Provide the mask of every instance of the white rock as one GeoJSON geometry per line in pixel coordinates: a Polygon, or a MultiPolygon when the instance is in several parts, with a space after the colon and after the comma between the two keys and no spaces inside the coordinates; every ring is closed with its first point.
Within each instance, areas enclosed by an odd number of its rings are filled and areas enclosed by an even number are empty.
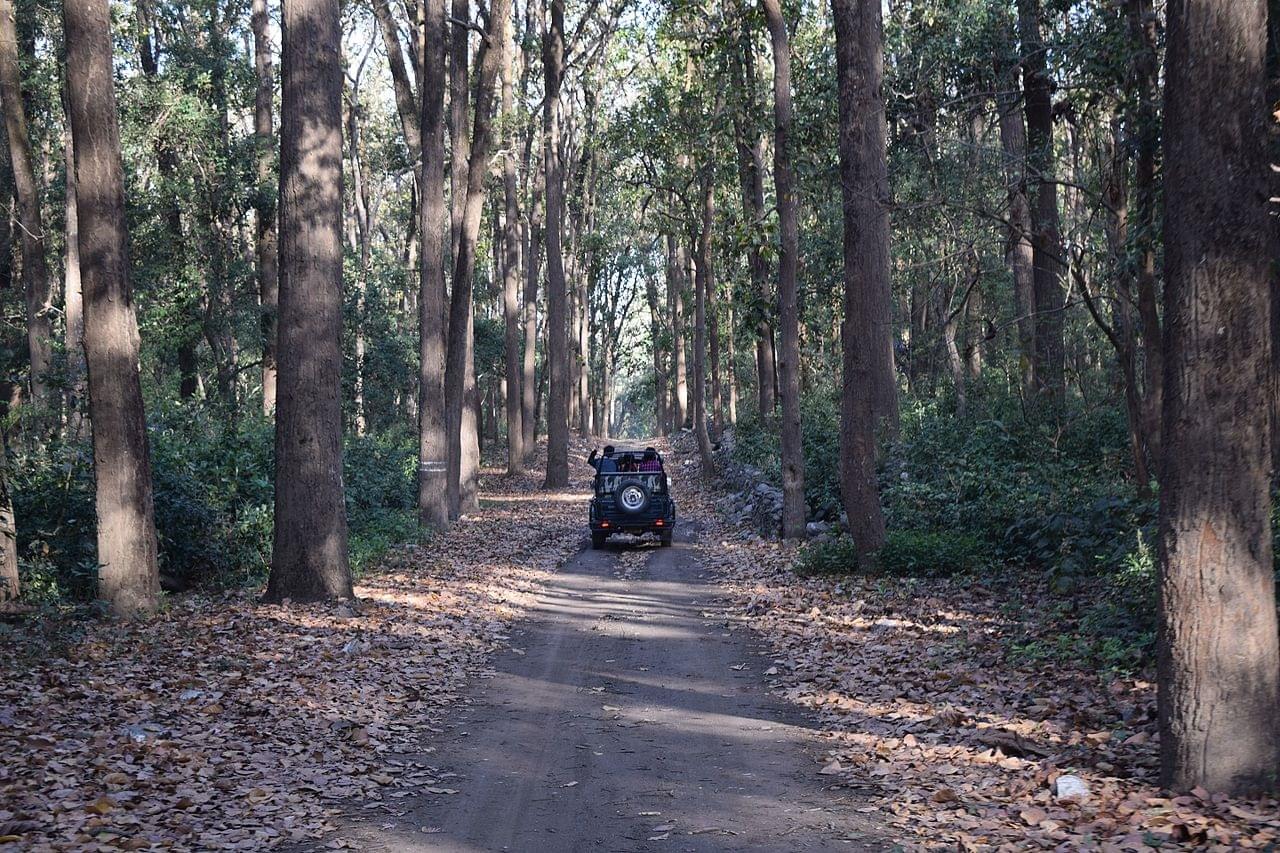
{"type": "Polygon", "coordinates": [[[1082,779],[1073,775],[1058,776],[1054,784],[1054,792],[1057,802],[1083,804],[1089,800],[1090,792],[1087,783],[1082,779]]]}

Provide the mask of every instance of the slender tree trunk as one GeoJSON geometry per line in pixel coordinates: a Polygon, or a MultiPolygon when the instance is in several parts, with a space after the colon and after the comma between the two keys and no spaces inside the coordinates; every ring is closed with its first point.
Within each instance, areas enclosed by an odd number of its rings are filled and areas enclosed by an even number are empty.
{"type": "Polygon", "coordinates": [[[449,117],[451,168],[450,182],[451,186],[450,215],[451,228],[450,259],[456,259],[458,244],[466,200],[467,170],[470,160],[470,141],[467,131],[470,92],[469,63],[469,42],[470,0],[449,0],[451,7],[449,62],[449,117]]]}
{"type": "Polygon", "coordinates": [[[388,0],[374,0],[372,6],[382,37],[388,59],[397,111],[402,131],[410,156],[415,163],[420,163],[422,154],[419,118],[412,85],[405,64],[395,20],[388,0]]]}
{"type": "MultiPolygon", "coordinates": [[[[83,406],[85,399],[85,381],[83,296],[79,250],[79,224],[74,156],[74,147],[69,120],[64,132],[65,184],[65,252],[64,285],[65,334],[64,343],[67,356],[67,431],[73,436],[79,436],[82,426],[83,406]]],[[[69,117],[69,103],[66,111],[69,117]]]]}
{"type": "Polygon", "coordinates": [[[73,140],[85,322],[84,340],[88,369],[96,490],[99,594],[117,615],[128,616],[153,610],[157,605],[159,586],[150,458],[139,372],[140,343],[128,272],[123,172],[114,88],[110,12],[106,0],[68,0],[63,5],[69,106],[73,140]]]}
{"type": "Polygon", "coordinates": [[[536,450],[537,406],[537,386],[536,363],[538,332],[538,297],[544,236],[542,222],[543,207],[541,189],[543,182],[533,180],[534,196],[530,210],[528,249],[525,255],[526,264],[524,288],[524,341],[521,388],[523,445],[527,461],[536,450]]]}
{"type": "Polygon", "coordinates": [[[25,296],[31,396],[34,403],[41,408],[51,403],[47,382],[51,363],[52,323],[51,319],[52,291],[45,252],[46,237],[21,85],[19,52],[13,0],[0,0],[0,91],[17,200],[17,222],[21,233],[22,261],[21,267],[25,296]]]}
{"type": "Polygon", "coordinates": [[[685,274],[687,263],[684,247],[674,235],[668,235],[669,253],[673,264],[668,283],[671,306],[671,323],[673,354],[674,391],[672,425],[673,431],[683,430],[688,424],[689,414],[684,311],[684,295],[687,285],[685,274]]]}
{"type": "Polygon", "coordinates": [[[266,601],[311,601],[353,596],[347,546],[347,520],[344,500],[341,390],[342,224],[342,90],[340,9],[337,0],[284,0],[282,15],[282,95],[279,217],[280,223],[279,364],[276,430],[275,538],[266,601]]]}
{"type": "Polygon", "coordinates": [[[272,104],[274,84],[272,50],[269,34],[269,19],[266,0],[253,0],[251,20],[254,42],[256,82],[255,101],[255,143],[257,147],[256,240],[255,248],[260,308],[260,329],[263,350],[261,372],[263,414],[269,416],[274,413],[276,402],[277,359],[278,269],[276,211],[276,193],[271,186],[275,162],[272,104]]]}
{"type": "Polygon", "coordinates": [[[478,55],[479,70],[476,89],[474,127],[470,147],[471,162],[467,170],[466,198],[454,265],[445,374],[445,404],[448,439],[448,478],[450,513],[454,516],[474,510],[478,504],[477,486],[478,464],[478,400],[472,356],[473,326],[473,282],[476,252],[484,206],[486,166],[492,139],[492,110],[498,73],[502,64],[510,17],[510,0],[492,0],[489,27],[478,55]]]}
{"type": "Polygon", "coordinates": [[[791,163],[791,141],[792,109],[790,73],[790,43],[779,0],[761,0],[774,53],[774,172],[780,235],[779,271],[780,341],[778,360],[782,410],[781,433],[781,462],[784,499],[783,508],[782,535],[787,538],[803,538],[805,534],[806,512],[800,406],[799,314],[797,293],[798,229],[791,163]]]}
{"type": "Polygon", "coordinates": [[[21,593],[16,532],[16,522],[8,480],[8,468],[7,453],[0,447],[0,604],[19,598],[21,593]]]}
{"type": "Polygon", "coordinates": [[[1262,0],[1240,0],[1227,4],[1198,0],[1179,0],[1169,5],[1165,101],[1165,341],[1160,533],[1159,717],[1163,785],[1182,792],[1196,786],[1227,793],[1274,789],[1280,762],[1280,672],[1271,530],[1269,412],[1257,402],[1272,389],[1270,339],[1271,238],[1266,208],[1258,198],[1267,174],[1264,83],[1266,8],[1262,0]]]}
{"type": "Polygon", "coordinates": [[[448,526],[449,518],[446,479],[448,445],[444,418],[445,306],[444,265],[445,261],[444,142],[445,46],[448,28],[443,0],[423,0],[424,13],[421,132],[423,155],[420,213],[422,221],[419,233],[422,241],[419,309],[419,455],[418,502],[419,522],[425,528],[438,530],[448,526]]]}
{"type": "Polygon", "coordinates": [[[707,302],[712,275],[710,261],[710,234],[714,217],[713,195],[714,183],[709,167],[703,177],[701,226],[696,236],[695,269],[695,291],[693,409],[693,426],[704,474],[714,474],[715,464],[708,432],[707,415],[708,396],[706,384],[707,364],[707,302]]]}
{"type": "Polygon", "coordinates": [[[1133,210],[1134,227],[1130,233],[1136,248],[1139,326],[1143,350],[1144,414],[1146,440],[1153,458],[1160,459],[1163,373],[1161,327],[1155,253],[1155,235],[1158,198],[1156,175],[1156,163],[1160,146],[1157,34],[1158,23],[1150,0],[1126,0],[1126,15],[1133,53],[1133,93],[1137,101],[1128,120],[1136,139],[1133,210]]]}
{"type": "MultiPolygon", "coordinates": [[[[661,342],[663,338],[663,320],[660,309],[656,281],[653,276],[646,276],[646,297],[651,318],[650,327],[651,333],[655,390],[655,432],[659,435],[666,436],[669,430],[668,395],[668,373],[665,367],[666,361],[661,342]]],[[[605,415],[609,428],[612,429],[612,376],[609,374],[610,390],[609,399],[605,407],[605,415]]],[[[668,271],[670,267],[671,260],[668,255],[668,271]]]]}
{"type": "Polygon", "coordinates": [[[761,231],[766,216],[763,183],[765,139],[763,134],[749,129],[755,126],[759,108],[756,92],[756,74],[750,29],[742,27],[739,48],[735,53],[732,66],[736,87],[742,94],[742,108],[734,113],[735,138],[738,161],[738,173],[744,212],[752,237],[748,246],[748,266],[754,290],[762,307],[756,325],[757,404],[762,422],[773,418],[777,406],[776,389],[776,359],[774,345],[774,333],[769,311],[763,307],[774,303],[768,280],[768,264],[757,236],[761,231]]]}
{"type": "Polygon", "coordinates": [[[1026,131],[1015,61],[1001,63],[999,71],[1000,87],[996,96],[1007,199],[1007,230],[1005,256],[1013,277],[1014,300],[1019,351],[1021,384],[1024,397],[1031,399],[1037,392],[1036,366],[1039,362],[1035,352],[1036,336],[1035,331],[1036,313],[1031,213],[1027,193],[1026,154],[1026,131]]]}
{"type": "Polygon", "coordinates": [[[544,36],[543,57],[545,81],[544,109],[546,206],[546,246],[548,274],[548,354],[550,385],[547,419],[548,425],[548,457],[545,484],[549,489],[568,485],[569,355],[566,309],[566,284],[561,243],[564,202],[563,174],[560,158],[560,91],[564,70],[564,0],[550,0],[550,25],[544,36]]]}
{"type": "Polygon", "coordinates": [[[1040,394],[1055,408],[1064,398],[1063,289],[1063,250],[1060,231],[1053,149],[1053,112],[1046,49],[1041,36],[1041,0],[1018,0],[1019,23],[1023,48],[1022,63],[1028,148],[1027,160],[1034,196],[1031,212],[1035,302],[1035,352],[1038,362],[1035,370],[1040,394]]]}
{"type": "MultiPolygon", "coordinates": [[[[520,222],[514,128],[512,124],[507,136],[507,151],[504,157],[504,180],[505,208],[503,270],[503,297],[505,328],[505,394],[509,475],[523,474],[525,453],[523,439],[521,380],[522,374],[520,295],[520,222]]],[[[510,125],[516,118],[514,92],[514,51],[508,38],[503,43],[503,75],[502,108],[505,119],[510,125]]]]}
{"type": "MultiPolygon", "coordinates": [[[[838,77],[839,143],[843,212],[844,285],[841,333],[843,370],[841,420],[841,491],[859,560],[871,565],[884,542],[885,527],[876,478],[875,391],[871,376],[877,342],[871,328],[878,317],[873,319],[874,291],[889,273],[888,216],[882,202],[886,169],[885,124],[880,89],[882,76],[881,13],[879,4],[847,0],[832,0],[838,77]]],[[[951,344],[954,350],[954,325],[951,344]]]]}

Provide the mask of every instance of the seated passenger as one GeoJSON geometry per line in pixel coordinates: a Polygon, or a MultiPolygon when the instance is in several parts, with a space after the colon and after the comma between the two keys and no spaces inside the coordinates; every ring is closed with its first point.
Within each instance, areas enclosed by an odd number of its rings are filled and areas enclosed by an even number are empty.
{"type": "Polygon", "coordinates": [[[619,470],[617,461],[614,457],[615,449],[611,444],[604,447],[603,455],[597,459],[597,453],[594,448],[587,459],[588,464],[592,465],[596,469],[597,473],[615,473],[619,470]]]}
{"type": "Polygon", "coordinates": [[[621,458],[618,466],[618,470],[625,473],[631,473],[637,471],[637,463],[634,455],[630,453],[625,453],[621,458]]]}
{"type": "Polygon", "coordinates": [[[645,449],[643,456],[638,468],[639,472],[659,472],[663,470],[661,461],[655,449],[651,447],[645,449]]]}

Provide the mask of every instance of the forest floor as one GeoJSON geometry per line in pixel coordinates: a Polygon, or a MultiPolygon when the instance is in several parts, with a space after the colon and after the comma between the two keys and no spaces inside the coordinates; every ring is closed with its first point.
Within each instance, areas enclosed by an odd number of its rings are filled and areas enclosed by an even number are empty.
{"type": "Polygon", "coordinates": [[[1153,685],[1010,655],[1010,639],[1034,623],[1053,634],[1052,599],[1040,588],[1003,579],[937,580],[798,577],[793,547],[760,540],[722,520],[718,494],[688,454],[670,456],[682,518],[675,548],[624,545],[589,551],[583,522],[589,471],[575,447],[572,489],[542,493],[540,471],[517,479],[486,472],[482,510],[427,545],[400,549],[358,584],[355,606],[274,607],[257,604],[254,592],[174,598],[152,622],[125,625],[97,619],[37,619],[0,629],[0,850],[351,848],[375,850],[610,849],[1266,849],[1280,838],[1278,803],[1193,795],[1171,797],[1157,789],[1153,685]],[[1066,771],[1085,779],[1091,794],[1084,805],[1056,803],[1051,782],[1066,771]]]}
{"type": "Polygon", "coordinates": [[[1059,660],[1035,660],[1015,654],[1015,640],[1051,647],[1064,630],[1057,599],[1034,573],[951,579],[840,577],[801,577],[793,570],[797,554],[791,546],[765,541],[722,520],[714,487],[702,485],[684,499],[685,510],[705,520],[704,562],[730,588],[734,611],[769,643],[774,661],[765,673],[770,689],[811,715],[826,742],[824,764],[818,771],[837,792],[855,793],[869,802],[861,811],[882,822],[902,847],[943,850],[1038,849],[1106,851],[1276,849],[1280,846],[1280,803],[1275,799],[1249,800],[1211,795],[1201,790],[1177,797],[1159,789],[1155,684],[1138,677],[1109,675],[1059,660]],[[1053,782],[1065,773],[1085,781],[1090,793],[1083,804],[1056,801],[1053,782]]]}
{"type": "Polygon", "coordinates": [[[439,733],[444,710],[463,701],[468,678],[483,677],[493,650],[506,643],[509,625],[526,611],[541,583],[581,545],[587,469],[580,461],[574,490],[541,493],[541,472],[515,479],[486,472],[483,508],[425,546],[405,546],[357,583],[355,605],[267,606],[256,603],[260,590],[171,598],[156,619],[129,624],[86,616],[39,618],[14,625],[0,622],[0,850],[257,849],[323,838],[334,829],[332,818],[351,802],[373,809],[450,785],[423,755],[423,741],[439,733]]]}

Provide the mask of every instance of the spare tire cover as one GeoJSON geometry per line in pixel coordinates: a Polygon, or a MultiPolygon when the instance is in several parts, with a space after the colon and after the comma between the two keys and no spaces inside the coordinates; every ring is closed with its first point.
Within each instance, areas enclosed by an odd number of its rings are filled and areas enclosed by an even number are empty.
{"type": "Polygon", "coordinates": [[[650,492],[644,484],[637,482],[628,482],[620,486],[615,493],[615,502],[619,509],[630,514],[639,514],[649,507],[650,500],[650,492]]]}

